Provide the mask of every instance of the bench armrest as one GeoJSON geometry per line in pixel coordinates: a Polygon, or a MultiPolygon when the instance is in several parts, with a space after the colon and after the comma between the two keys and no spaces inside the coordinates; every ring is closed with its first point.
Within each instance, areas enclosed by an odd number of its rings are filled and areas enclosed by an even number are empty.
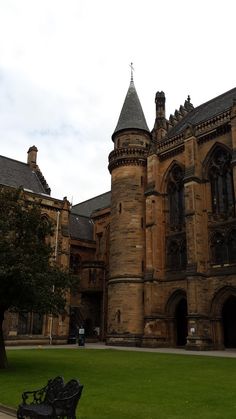
{"type": "Polygon", "coordinates": [[[37,390],[31,391],[26,391],[22,393],[22,398],[23,404],[27,404],[27,401],[31,403],[37,404],[42,402],[45,396],[45,391],[46,393],[47,386],[37,390]]]}

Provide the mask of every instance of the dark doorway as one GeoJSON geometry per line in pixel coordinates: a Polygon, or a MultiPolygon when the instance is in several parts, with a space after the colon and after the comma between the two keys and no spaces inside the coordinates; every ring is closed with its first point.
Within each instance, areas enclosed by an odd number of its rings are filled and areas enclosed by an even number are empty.
{"type": "Polygon", "coordinates": [[[81,312],[83,316],[84,320],[83,324],[85,329],[85,334],[87,338],[95,338],[99,339],[101,337],[102,327],[102,293],[98,292],[89,292],[82,294],[81,303],[81,312]]]}
{"type": "Polygon", "coordinates": [[[222,311],[222,317],[224,336],[224,346],[228,348],[236,348],[236,296],[232,296],[227,299],[227,300],[224,305],[222,311]]]}
{"type": "Polygon", "coordinates": [[[176,342],[177,346],[185,346],[187,341],[188,328],[187,321],[187,302],[185,298],[182,298],[179,302],[176,307],[175,315],[176,319],[176,333],[177,337],[176,342]]]}
{"type": "Polygon", "coordinates": [[[78,332],[80,327],[83,326],[84,320],[81,314],[80,309],[79,307],[70,307],[70,315],[69,330],[68,343],[76,343],[76,341],[78,337],[78,332]]]}

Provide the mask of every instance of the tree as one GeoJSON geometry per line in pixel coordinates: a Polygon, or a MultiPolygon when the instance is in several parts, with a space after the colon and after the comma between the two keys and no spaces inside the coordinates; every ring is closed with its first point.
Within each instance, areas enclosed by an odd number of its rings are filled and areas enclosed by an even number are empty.
{"type": "Polygon", "coordinates": [[[40,313],[48,313],[57,314],[64,311],[66,301],[65,297],[66,291],[73,285],[73,277],[60,269],[53,263],[52,252],[49,242],[48,237],[53,234],[53,228],[51,222],[42,217],[40,206],[28,201],[24,195],[23,191],[10,188],[1,187],[0,190],[0,368],[7,368],[7,361],[2,327],[4,318],[4,313],[8,310],[19,311],[23,310],[28,311],[36,311],[40,313]]]}

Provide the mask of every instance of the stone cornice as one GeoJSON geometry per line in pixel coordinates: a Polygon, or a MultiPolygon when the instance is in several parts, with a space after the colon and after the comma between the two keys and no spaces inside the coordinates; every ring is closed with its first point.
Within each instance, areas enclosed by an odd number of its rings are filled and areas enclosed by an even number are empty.
{"type": "Polygon", "coordinates": [[[229,121],[230,123],[230,117],[231,113],[230,109],[208,120],[198,124],[195,129],[195,135],[198,136],[202,134],[204,134],[215,129],[220,126],[227,124],[229,121]]]}
{"type": "Polygon", "coordinates": [[[132,277],[127,275],[128,276],[124,275],[120,277],[110,277],[107,283],[108,285],[108,286],[112,284],[121,283],[131,283],[129,284],[138,283],[143,283],[143,277],[133,275],[132,277]]]}
{"type": "Polygon", "coordinates": [[[204,134],[197,138],[198,143],[200,144],[211,140],[228,132],[230,132],[231,128],[230,124],[227,124],[217,127],[209,132],[204,134]]]}
{"type": "MultiPolygon", "coordinates": [[[[194,126],[194,133],[198,143],[202,143],[210,140],[226,133],[231,130],[230,120],[231,114],[231,110],[229,109],[221,114],[217,115],[210,119],[202,122],[194,126]]],[[[176,136],[170,138],[166,137],[161,141],[157,143],[156,147],[156,151],[160,158],[160,160],[164,160],[175,155],[180,153],[182,151],[181,146],[183,147],[184,141],[184,131],[176,136]]]]}
{"type": "Polygon", "coordinates": [[[146,166],[147,162],[147,155],[148,151],[147,149],[139,148],[135,148],[131,147],[133,148],[127,148],[117,149],[112,151],[109,156],[109,164],[108,168],[111,173],[114,168],[121,166],[136,165],[142,166],[146,166]]]}
{"type": "Polygon", "coordinates": [[[178,145],[183,143],[183,134],[181,134],[171,138],[166,138],[161,141],[157,143],[157,153],[160,154],[166,151],[167,150],[169,150],[174,147],[178,146],[178,145]]]}

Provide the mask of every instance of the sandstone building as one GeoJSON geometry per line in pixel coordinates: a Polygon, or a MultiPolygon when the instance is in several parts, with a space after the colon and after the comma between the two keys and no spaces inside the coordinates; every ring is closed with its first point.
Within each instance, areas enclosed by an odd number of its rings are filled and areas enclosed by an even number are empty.
{"type": "MultiPolygon", "coordinates": [[[[165,110],[165,94],[158,91],[155,98],[156,114],[153,130],[149,130],[132,78],[112,139],[108,168],[111,175],[111,191],[71,207],[66,199],[62,201],[53,199],[36,190],[28,194],[41,200],[43,207],[56,220],[57,210],[61,215],[59,231],[60,247],[58,255],[80,279],[80,291],[68,299],[68,318],[55,320],[53,338],[74,339],[78,325],[83,324],[88,337],[98,337],[109,344],[147,346],[184,346],[188,349],[202,349],[236,347],[236,229],[235,206],[236,172],[236,88],[229,91],[195,108],[189,98],[168,119],[165,110]]],[[[41,335],[48,336],[47,319],[41,335]]],[[[1,178],[2,164],[0,160],[0,184],[4,183],[1,178]]]]}
{"type": "MultiPolygon", "coordinates": [[[[69,268],[69,251],[70,247],[69,236],[69,227],[70,205],[66,198],[61,200],[50,197],[50,189],[37,164],[37,148],[34,146],[28,150],[27,163],[20,162],[0,155],[0,184],[7,187],[22,188],[24,192],[24,197],[27,201],[39,205],[41,209],[42,217],[51,221],[54,226],[54,231],[53,236],[49,238],[53,253],[52,256],[54,261],[61,267],[66,269],[69,268]]],[[[67,342],[69,322],[69,316],[65,315],[61,316],[41,315],[36,312],[22,312],[18,313],[7,313],[4,322],[4,334],[6,344],[31,343],[49,343],[54,337],[54,343],[67,342]]],[[[70,298],[68,295],[67,312],[70,302],[70,298]]]]}
{"type": "MultiPolygon", "coordinates": [[[[189,97],[168,119],[165,112],[165,94],[158,91],[155,98],[156,116],[153,130],[149,131],[132,78],[118,122],[112,137],[114,146],[109,156],[109,170],[111,174],[111,191],[73,207],[74,213],[86,215],[93,224],[93,237],[96,243],[94,267],[89,269],[87,288],[81,290],[81,298],[87,299],[87,307],[97,301],[95,318],[90,310],[90,321],[96,326],[98,322],[107,344],[153,346],[184,346],[188,349],[200,349],[236,347],[236,232],[235,205],[236,174],[235,169],[236,125],[236,89],[231,90],[194,109],[189,97]]],[[[81,262],[81,273],[89,267],[85,262],[81,262]]]]}

